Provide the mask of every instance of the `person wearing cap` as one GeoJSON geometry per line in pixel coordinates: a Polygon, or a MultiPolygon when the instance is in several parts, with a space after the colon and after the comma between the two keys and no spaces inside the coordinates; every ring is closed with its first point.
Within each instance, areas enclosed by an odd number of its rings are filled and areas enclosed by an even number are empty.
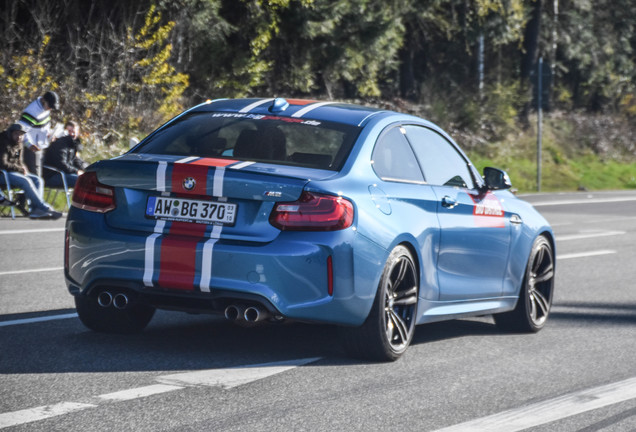
{"type": "MultiPolygon", "coordinates": [[[[43,218],[52,219],[57,219],[62,216],[62,213],[56,211],[42,199],[43,191],[43,182],[41,178],[33,174],[29,173],[21,158],[23,147],[23,140],[27,131],[25,127],[20,123],[15,123],[9,127],[6,131],[0,133],[0,169],[5,170],[11,187],[23,190],[26,196],[30,200],[31,212],[29,217],[35,219],[43,218]]],[[[4,184],[5,181],[4,176],[0,176],[0,184],[4,184]]]]}
{"type": "Polygon", "coordinates": [[[22,124],[26,129],[27,133],[24,139],[25,148],[30,150],[24,153],[23,158],[25,164],[30,172],[41,177],[42,172],[41,161],[41,150],[45,149],[49,146],[51,137],[51,109],[59,110],[59,97],[55,91],[49,91],[32,102],[26,107],[21,116],[18,123],[22,124]]]}

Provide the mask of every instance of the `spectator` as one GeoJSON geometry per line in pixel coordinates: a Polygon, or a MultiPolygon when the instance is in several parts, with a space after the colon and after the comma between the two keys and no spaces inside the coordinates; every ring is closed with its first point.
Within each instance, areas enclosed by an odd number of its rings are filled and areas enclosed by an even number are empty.
{"type": "MultiPolygon", "coordinates": [[[[29,200],[31,204],[30,218],[42,218],[57,219],[63,215],[56,211],[42,199],[43,191],[43,180],[36,175],[30,174],[21,159],[23,140],[26,133],[26,129],[21,123],[15,123],[9,127],[6,131],[0,133],[0,169],[7,171],[8,176],[11,187],[22,189],[29,200]]],[[[0,178],[0,182],[4,183],[4,178],[0,178]]]]}
{"type": "Polygon", "coordinates": [[[76,155],[81,148],[80,138],[78,138],[79,132],[79,126],[73,121],[69,121],[64,125],[67,135],[57,139],[51,143],[49,147],[44,152],[44,171],[43,176],[45,180],[46,186],[51,187],[59,188],[63,187],[61,176],[56,172],[45,167],[49,166],[58,170],[65,176],[67,187],[72,188],[81,174],[88,164],[76,155]]]}
{"type": "Polygon", "coordinates": [[[24,152],[23,156],[23,160],[29,171],[41,177],[42,172],[41,163],[42,154],[41,151],[47,148],[50,142],[51,136],[50,113],[52,109],[59,110],[59,98],[56,92],[50,91],[29,104],[25,109],[19,121],[24,126],[27,133],[24,139],[25,146],[29,151],[24,152]]]}

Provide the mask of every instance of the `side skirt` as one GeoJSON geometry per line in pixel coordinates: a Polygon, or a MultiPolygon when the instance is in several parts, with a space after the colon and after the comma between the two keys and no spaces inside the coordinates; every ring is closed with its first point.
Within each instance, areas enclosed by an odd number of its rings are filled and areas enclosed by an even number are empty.
{"type": "Polygon", "coordinates": [[[503,297],[464,301],[442,302],[437,302],[426,300],[420,298],[418,305],[418,316],[416,324],[421,324],[448,320],[462,318],[505,312],[515,309],[518,297],[514,297],[503,297]]]}

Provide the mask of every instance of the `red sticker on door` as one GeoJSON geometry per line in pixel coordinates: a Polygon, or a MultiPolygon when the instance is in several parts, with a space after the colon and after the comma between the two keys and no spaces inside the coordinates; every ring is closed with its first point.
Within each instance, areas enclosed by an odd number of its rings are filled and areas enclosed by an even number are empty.
{"type": "Polygon", "coordinates": [[[476,226],[480,227],[505,228],[504,210],[500,200],[491,192],[487,192],[484,196],[476,196],[470,195],[474,203],[473,213],[476,226]]]}

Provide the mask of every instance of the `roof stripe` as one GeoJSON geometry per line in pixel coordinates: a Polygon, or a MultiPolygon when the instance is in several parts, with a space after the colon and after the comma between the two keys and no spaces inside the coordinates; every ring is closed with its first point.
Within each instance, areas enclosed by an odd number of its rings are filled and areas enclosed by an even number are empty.
{"type": "Polygon", "coordinates": [[[291,117],[295,117],[297,118],[301,117],[311,111],[322,106],[323,106],[335,103],[333,102],[321,102],[313,104],[312,104],[298,111],[291,116],[291,117]]]}
{"type": "Polygon", "coordinates": [[[286,99],[289,104],[291,105],[295,105],[302,106],[312,104],[320,101],[315,100],[305,99],[304,99],[286,99]]]}
{"type": "Polygon", "coordinates": [[[259,106],[265,104],[274,100],[274,98],[270,98],[268,99],[262,99],[255,102],[243,108],[238,112],[240,113],[246,113],[259,106]]]}
{"type": "Polygon", "coordinates": [[[228,168],[239,170],[237,169],[241,169],[251,165],[255,163],[254,161],[245,161],[231,166],[228,168]]]}
{"type": "Polygon", "coordinates": [[[193,156],[189,157],[186,157],[186,158],[175,161],[175,163],[188,163],[197,159],[199,159],[199,157],[197,156],[193,156]]]}

